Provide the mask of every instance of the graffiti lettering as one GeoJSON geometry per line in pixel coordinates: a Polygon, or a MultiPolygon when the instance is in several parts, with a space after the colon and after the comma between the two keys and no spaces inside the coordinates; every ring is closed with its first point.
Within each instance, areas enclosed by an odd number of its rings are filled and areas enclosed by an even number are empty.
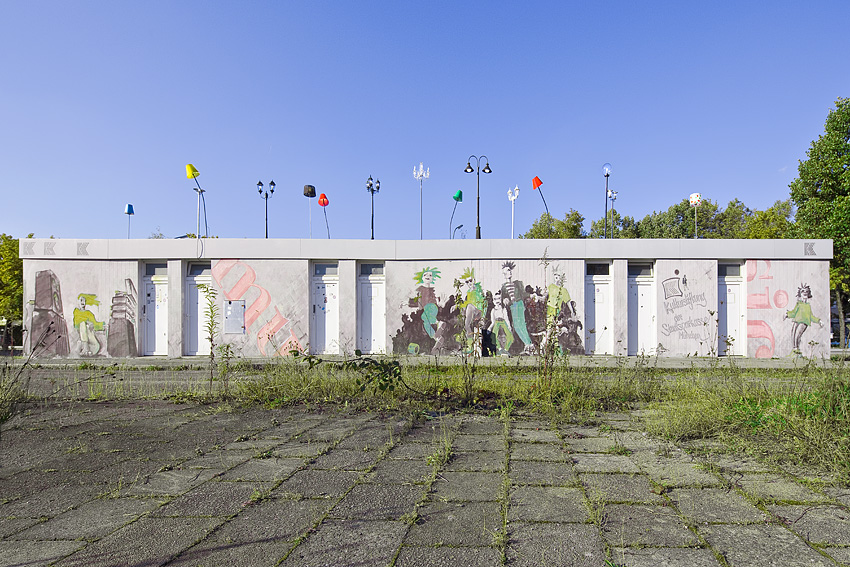
{"type": "Polygon", "coordinates": [[[775,347],[775,338],[772,330],[768,324],[762,320],[749,320],[747,323],[748,329],[747,334],[748,338],[757,339],[765,339],[769,341],[769,345],[762,345],[758,347],[755,353],[755,358],[772,358],[775,347]]]}
{"type": "Polygon", "coordinates": [[[665,309],[667,313],[671,313],[683,307],[689,307],[692,311],[695,305],[702,307],[707,307],[707,302],[705,292],[698,294],[689,293],[680,299],[674,299],[664,302],[665,309]]]}
{"type": "MultiPolygon", "coordinates": [[[[255,283],[257,273],[247,264],[238,260],[229,259],[218,261],[212,269],[212,275],[219,287],[223,289],[222,279],[235,267],[240,266],[244,268],[245,272],[237,281],[229,291],[225,290],[224,295],[227,300],[240,300],[251,288],[255,288],[259,293],[257,299],[246,309],[245,318],[245,326],[246,332],[260,316],[271,304],[271,295],[266,289],[255,283]]],[[[262,326],[257,335],[257,342],[260,352],[265,355],[267,344],[281,328],[289,322],[279,311],[275,306],[274,314],[270,320],[262,326]]],[[[293,331],[289,329],[290,335],[280,348],[275,350],[273,354],[284,354],[293,349],[303,350],[293,331]]]]}

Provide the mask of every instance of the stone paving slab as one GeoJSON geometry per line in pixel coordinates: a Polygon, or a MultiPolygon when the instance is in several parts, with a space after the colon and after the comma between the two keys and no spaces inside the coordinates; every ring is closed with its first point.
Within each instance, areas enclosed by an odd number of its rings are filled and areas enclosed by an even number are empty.
{"type": "Polygon", "coordinates": [[[204,538],[224,521],[219,518],[178,518],[142,518],[99,540],[57,563],[57,567],[113,567],[117,565],[137,565],[143,557],[147,565],[162,565],[175,556],[204,538]]]}
{"type": "Polygon", "coordinates": [[[781,522],[808,542],[826,544],[836,546],[850,545],[850,511],[841,506],[823,505],[792,505],[788,506],[768,505],[767,509],[778,518],[781,522]]]}
{"type": "Polygon", "coordinates": [[[445,467],[446,471],[488,472],[499,472],[505,470],[505,450],[500,451],[485,451],[463,452],[455,453],[445,467]]]}
{"type": "Polygon", "coordinates": [[[356,520],[350,521],[330,520],[323,524],[303,543],[294,549],[283,563],[281,567],[311,567],[344,566],[383,567],[389,564],[400,545],[408,526],[401,522],[356,520]]]}
{"type": "Polygon", "coordinates": [[[492,544],[495,536],[502,527],[502,518],[499,502],[428,502],[419,509],[420,520],[412,526],[405,540],[406,544],[425,546],[488,546],[492,544]]]}
{"type": "Polygon", "coordinates": [[[588,518],[588,510],[584,502],[584,495],[580,489],[574,488],[547,486],[521,486],[512,490],[510,494],[510,504],[508,515],[508,521],[541,522],[585,522],[588,518]]]}
{"type": "Polygon", "coordinates": [[[615,563],[623,567],[653,567],[670,566],[693,567],[720,567],[721,565],[711,550],[707,549],[673,548],[615,548],[612,553],[615,563]]]}
{"type": "Polygon", "coordinates": [[[424,566],[433,567],[500,567],[502,563],[501,551],[487,547],[425,547],[403,546],[400,551],[393,567],[420,567],[424,566]]]}
{"type": "Polygon", "coordinates": [[[602,540],[595,526],[584,524],[532,523],[515,523],[509,529],[509,540],[507,556],[509,565],[520,567],[600,567],[604,565],[605,555],[602,540]]]}
{"type": "Polygon", "coordinates": [[[683,516],[694,522],[703,523],[709,522],[724,523],[753,523],[766,521],[767,516],[734,490],[713,488],[677,488],[669,491],[668,496],[677,507],[683,516]]]}
{"type": "Polygon", "coordinates": [[[95,540],[103,537],[162,505],[163,501],[147,500],[131,498],[105,498],[93,500],[73,509],[16,534],[10,539],[23,540],[95,540]]]}
{"type": "Polygon", "coordinates": [[[661,503],[665,501],[656,486],[652,484],[646,476],[638,474],[626,474],[614,473],[610,474],[600,473],[589,474],[585,473],[578,475],[588,495],[597,495],[607,502],[661,503]]]}
{"type": "Polygon", "coordinates": [[[400,520],[407,514],[413,514],[416,505],[424,498],[423,486],[413,485],[390,485],[358,484],[331,510],[330,517],[341,518],[353,518],[371,520],[400,520]]]}
{"type": "Polygon", "coordinates": [[[736,482],[743,490],[757,498],[779,502],[809,502],[813,503],[825,501],[828,497],[776,474],[752,474],[746,473],[736,482]]]}
{"type": "Polygon", "coordinates": [[[595,472],[618,473],[640,473],[638,466],[627,456],[619,455],[586,454],[574,454],[572,458],[576,472],[595,472]]]}
{"type": "Polygon", "coordinates": [[[679,547],[692,546],[699,543],[696,535],[687,528],[680,518],[670,507],[660,506],[636,505],[632,506],[615,504],[605,505],[604,510],[603,533],[607,540],[617,546],[626,547],[654,545],[668,547],[679,547]]]}
{"type": "Polygon", "coordinates": [[[516,484],[567,486],[577,484],[578,480],[572,465],[564,462],[553,462],[531,461],[512,460],[510,464],[509,477],[512,482],[516,484]]]}
{"type": "Polygon", "coordinates": [[[76,551],[85,545],[83,542],[65,541],[0,541],[0,567],[39,567],[46,566],[76,551]]]}
{"type": "Polygon", "coordinates": [[[433,498],[451,501],[496,501],[499,496],[499,490],[503,481],[503,475],[498,473],[470,472],[445,472],[440,474],[435,482],[433,492],[433,498]]]}
{"type": "Polygon", "coordinates": [[[701,530],[709,544],[722,554],[732,567],[774,567],[778,565],[785,567],[834,567],[834,563],[817,552],[795,535],[783,527],[769,524],[737,525],[724,525],[719,524],[709,526],[701,530]]]}

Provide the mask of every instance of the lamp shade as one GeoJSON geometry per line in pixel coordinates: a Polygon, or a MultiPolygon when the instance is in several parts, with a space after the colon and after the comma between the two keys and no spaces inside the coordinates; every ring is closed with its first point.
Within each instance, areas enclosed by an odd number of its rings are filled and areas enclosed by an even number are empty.
{"type": "Polygon", "coordinates": [[[315,198],[316,196],[316,189],[314,186],[310,185],[305,185],[304,187],[304,191],[303,193],[305,197],[311,198],[315,198]]]}
{"type": "Polygon", "coordinates": [[[460,203],[463,199],[463,195],[462,190],[458,190],[454,195],[453,198],[456,202],[460,203]]]}
{"type": "Polygon", "coordinates": [[[325,207],[329,204],[329,201],[326,195],[327,194],[321,193],[319,196],[318,203],[320,206],[325,207]]]}
{"type": "Polygon", "coordinates": [[[692,193],[689,198],[690,204],[691,206],[696,207],[700,206],[701,204],[701,194],[699,193],[692,193]]]}
{"type": "Polygon", "coordinates": [[[543,183],[541,179],[537,176],[535,176],[532,181],[533,189],[538,189],[543,183]]]}
{"type": "Polygon", "coordinates": [[[126,204],[125,209],[125,214],[130,215],[134,215],[134,208],[132,204],[126,204]]]}
{"type": "Polygon", "coordinates": [[[187,164],[186,167],[186,174],[188,179],[192,179],[198,177],[199,173],[197,169],[195,168],[193,164],[187,164]]]}

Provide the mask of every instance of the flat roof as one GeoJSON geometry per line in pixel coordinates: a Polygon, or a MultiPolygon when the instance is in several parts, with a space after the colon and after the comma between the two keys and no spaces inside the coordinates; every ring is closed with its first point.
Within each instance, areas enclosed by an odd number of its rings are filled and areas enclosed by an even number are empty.
{"type": "Polygon", "coordinates": [[[131,260],[204,259],[237,258],[241,259],[432,260],[503,259],[540,259],[545,255],[550,258],[594,260],[617,259],[640,260],[669,259],[716,259],[720,260],[769,259],[827,260],[833,259],[833,240],[751,239],[525,239],[397,240],[295,239],[205,239],[19,239],[19,254],[22,259],[131,260]]]}

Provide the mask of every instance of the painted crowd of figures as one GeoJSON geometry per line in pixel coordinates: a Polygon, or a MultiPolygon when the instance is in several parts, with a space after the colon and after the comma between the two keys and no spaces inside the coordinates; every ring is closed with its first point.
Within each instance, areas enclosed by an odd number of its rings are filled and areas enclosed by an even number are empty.
{"type": "Polygon", "coordinates": [[[505,261],[502,265],[503,282],[497,291],[485,290],[477,279],[473,268],[467,268],[456,281],[457,292],[444,297],[439,297],[434,285],[443,276],[437,267],[425,267],[414,274],[415,295],[409,299],[408,307],[416,310],[403,316],[401,327],[393,338],[393,353],[398,354],[441,354],[478,351],[484,356],[506,356],[538,353],[551,340],[555,340],[557,353],[574,355],[585,354],[581,336],[582,323],[576,309],[576,303],[564,285],[564,275],[556,272],[553,283],[544,288],[528,285],[514,277],[515,262],[505,261]]]}

